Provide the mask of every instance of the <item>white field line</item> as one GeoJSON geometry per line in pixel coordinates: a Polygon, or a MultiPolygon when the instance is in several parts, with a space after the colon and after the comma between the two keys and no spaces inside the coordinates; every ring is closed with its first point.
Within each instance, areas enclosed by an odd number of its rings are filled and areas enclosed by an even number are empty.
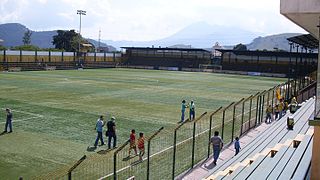
{"type": "MultiPolygon", "coordinates": [[[[13,110],[10,111],[17,112],[18,112],[30,115],[38,117],[45,117],[43,115],[29,112],[25,111],[13,110]]],[[[7,108],[2,108],[2,110],[5,110],[7,108]]]]}
{"type": "MultiPolygon", "coordinates": [[[[18,122],[25,121],[32,119],[39,118],[41,117],[29,117],[31,118],[20,119],[16,120],[14,119],[13,118],[12,123],[18,122]]],[[[0,124],[4,124],[7,122],[0,122],[0,124]]]]}
{"type": "MultiPolygon", "coordinates": [[[[150,158],[157,155],[162,153],[168,150],[173,148],[173,146],[171,146],[169,147],[164,149],[158,152],[151,155],[150,158]]],[[[176,146],[178,146],[186,142],[187,141],[191,140],[194,137],[190,137],[190,138],[184,140],[176,144],[176,146]]],[[[122,168],[118,170],[117,171],[118,174],[120,172],[131,167],[133,165],[129,165],[127,166],[122,168]]],[[[109,174],[98,179],[98,180],[102,180],[113,175],[115,173],[111,173],[109,174]]],[[[206,130],[196,135],[195,137],[197,137],[209,131],[209,129],[206,130]]],[[[231,120],[224,122],[226,123],[232,121],[232,119],[229,119],[231,120]]],[[[213,130],[215,128],[219,125],[215,125],[217,126],[212,127],[213,130]]],[[[250,111],[248,111],[243,114],[246,114],[250,111]]],[[[148,158],[144,158],[143,161],[144,161],[148,158]]],[[[257,108],[254,108],[251,110],[255,110],[257,108]]],[[[241,116],[240,114],[237,116],[235,117],[241,116]]]]}

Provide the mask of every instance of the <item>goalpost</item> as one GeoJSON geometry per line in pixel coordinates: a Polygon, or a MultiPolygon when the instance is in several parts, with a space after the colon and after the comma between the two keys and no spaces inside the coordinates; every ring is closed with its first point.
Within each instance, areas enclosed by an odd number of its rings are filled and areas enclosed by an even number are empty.
{"type": "Polygon", "coordinates": [[[213,70],[222,70],[222,66],[221,65],[211,64],[199,64],[199,71],[206,72],[213,72],[213,70]]]}

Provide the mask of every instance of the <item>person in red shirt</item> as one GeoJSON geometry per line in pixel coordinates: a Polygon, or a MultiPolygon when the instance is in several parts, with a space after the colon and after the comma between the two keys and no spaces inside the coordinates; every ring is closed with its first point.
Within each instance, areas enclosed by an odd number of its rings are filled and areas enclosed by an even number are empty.
{"type": "Polygon", "coordinates": [[[131,131],[129,142],[130,142],[129,153],[129,157],[131,153],[132,148],[135,152],[135,155],[137,155],[136,142],[135,143],[136,140],[135,135],[135,131],[133,128],[131,131]]]}
{"type": "Polygon", "coordinates": [[[142,157],[143,157],[145,151],[144,146],[144,138],[143,133],[139,133],[138,143],[139,155],[139,160],[142,161],[142,157]]]}

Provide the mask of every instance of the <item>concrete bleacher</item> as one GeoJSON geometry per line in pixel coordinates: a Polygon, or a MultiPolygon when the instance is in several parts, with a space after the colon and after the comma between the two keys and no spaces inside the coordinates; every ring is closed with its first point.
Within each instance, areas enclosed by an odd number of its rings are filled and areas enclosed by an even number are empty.
{"type": "Polygon", "coordinates": [[[307,173],[311,158],[311,154],[313,134],[313,128],[308,125],[308,119],[312,116],[314,109],[314,99],[309,99],[309,100],[301,104],[301,108],[292,115],[295,121],[294,130],[287,130],[286,119],[289,115],[289,112],[281,119],[272,124],[268,129],[255,138],[252,142],[242,149],[238,155],[228,160],[223,163],[219,164],[210,171],[210,175],[205,179],[276,179],[291,179],[289,178],[298,179],[303,179],[307,173]]]}

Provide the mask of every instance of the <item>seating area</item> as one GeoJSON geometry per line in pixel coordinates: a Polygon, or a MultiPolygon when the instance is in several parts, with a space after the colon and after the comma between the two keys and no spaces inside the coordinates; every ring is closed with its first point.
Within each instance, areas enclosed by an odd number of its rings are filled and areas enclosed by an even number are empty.
{"type": "Polygon", "coordinates": [[[222,179],[240,179],[238,180],[247,179],[304,179],[308,174],[310,166],[312,154],[313,128],[309,126],[308,121],[310,117],[313,117],[314,109],[314,97],[301,104],[301,108],[297,110],[294,114],[290,114],[289,110],[284,117],[270,125],[270,127],[260,134],[249,144],[244,147],[237,156],[235,156],[214,167],[210,172],[210,176],[206,177],[205,180],[222,179]],[[293,130],[287,130],[287,120],[288,116],[292,116],[295,122],[293,130]]]}

